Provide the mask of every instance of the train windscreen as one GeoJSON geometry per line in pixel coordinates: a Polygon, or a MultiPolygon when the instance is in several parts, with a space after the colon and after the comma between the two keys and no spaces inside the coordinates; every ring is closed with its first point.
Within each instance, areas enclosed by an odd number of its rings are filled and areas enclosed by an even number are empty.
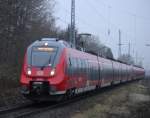
{"type": "Polygon", "coordinates": [[[32,66],[41,67],[52,66],[54,62],[57,52],[58,49],[55,47],[33,47],[31,53],[31,64],[32,66]]]}

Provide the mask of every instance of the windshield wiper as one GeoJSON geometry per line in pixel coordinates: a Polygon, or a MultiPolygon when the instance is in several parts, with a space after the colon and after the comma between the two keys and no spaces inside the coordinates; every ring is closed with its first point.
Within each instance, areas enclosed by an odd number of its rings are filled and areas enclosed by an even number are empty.
{"type": "Polygon", "coordinates": [[[41,68],[42,71],[46,66],[46,65],[50,64],[51,60],[51,54],[48,60],[41,68]]]}

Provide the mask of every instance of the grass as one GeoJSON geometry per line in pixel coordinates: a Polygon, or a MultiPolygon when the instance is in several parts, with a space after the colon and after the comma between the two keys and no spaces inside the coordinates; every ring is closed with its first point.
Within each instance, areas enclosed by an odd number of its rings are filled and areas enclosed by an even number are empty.
{"type": "Polygon", "coordinates": [[[87,101],[88,104],[85,104],[84,108],[85,106],[86,108],[84,110],[77,113],[72,116],[72,118],[111,118],[127,118],[133,115],[132,112],[132,110],[134,114],[138,114],[135,110],[141,108],[141,105],[139,104],[145,104],[140,102],[139,103],[135,103],[129,99],[131,94],[136,94],[147,95],[149,94],[147,88],[139,82],[135,82],[137,83],[132,83],[125,85],[121,87],[116,88],[109,92],[101,94],[97,96],[89,98],[87,101]]]}

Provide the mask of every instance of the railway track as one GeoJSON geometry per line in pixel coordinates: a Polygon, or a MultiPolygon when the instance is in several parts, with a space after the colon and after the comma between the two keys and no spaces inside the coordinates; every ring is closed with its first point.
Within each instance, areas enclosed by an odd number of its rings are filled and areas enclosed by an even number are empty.
{"type": "Polygon", "coordinates": [[[25,118],[31,116],[35,114],[44,112],[50,110],[57,108],[62,107],[65,105],[66,105],[76,102],[85,98],[91,95],[92,93],[93,95],[96,93],[93,94],[93,92],[89,92],[89,94],[79,95],[71,99],[62,101],[57,103],[49,103],[45,105],[42,106],[44,107],[40,107],[41,105],[31,110],[28,110],[28,111],[17,114],[14,118],[25,118]]]}
{"type": "MultiPolygon", "coordinates": [[[[47,111],[53,109],[61,107],[65,105],[69,105],[68,104],[76,102],[92,95],[94,95],[98,92],[94,91],[96,92],[89,92],[85,94],[79,95],[71,99],[66,100],[56,103],[47,102],[47,103],[30,104],[21,106],[17,106],[12,108],[7,108],[9,109],[6,108],[2,110],[0,110],[0,118],[25,118],[33,115],[39,113],[47,111]]],[[[105,90],[103,89],[104,92],[106,89],[105,87],[105,90]]]]}
{"type": "MultiPolygon", "coordinates": [[[[19,106],[17,108],[17,106],[13,108],[11,108],[0,110],[0,118],[24,118],[29,117],[38,113],[41,113],[47,111],[67,105],[78,101],[93,95],[98,95],[96,94],[101,93],[109,91],[112,89],[112,87],[105,87],[107,88],[103,88],[98,91],[94,91],[88,92],[85,94],[79,95],[71,99],[62,101],[57,103],[53,103],[49,102],[45,103],[33,104],[33,103],[31,104],[19,106]]],[[[118,85],[114,87],[113,88],[116,88],[125,84],[121,84],[119,85],[118,85]]]]}
{"type": "Polygon", "coordinates": [[[4,115],[7,114],[20,110],[27,108],[28,108],[34,105],[32,102],[25,102],[27,103],[17,104],[12,106],[6,107],[0,107],[0,118],[4,115]]]}
{"type": "Polygon", "coordinates": [[[9,112],[13,112],[13,111],[25,108],[33,105],[33,103],[29,102],[21,104],[19,104],[15,105],[11,107],[0,107],[0,115],[5,114],[9,112]]]}
{"type": "MultiPolygon", "coordinates": [[[[69,100],[65,100],[61,102],[55,103],[50,103],[52,102],[45,103],[31,104],[19,106],[17,106],[10,108],[4,108],[0,110],[0,118],[23,118],[28,117],[37,113],[39,113],[50,110],[56,108],[69,104],[82,99],[85,97],[85,94],[84,96],[80,96],[74,97],[75,98],[69,100]]],[[[86,97],[87,96],[88,96],[87,94],[86,97]]]]}

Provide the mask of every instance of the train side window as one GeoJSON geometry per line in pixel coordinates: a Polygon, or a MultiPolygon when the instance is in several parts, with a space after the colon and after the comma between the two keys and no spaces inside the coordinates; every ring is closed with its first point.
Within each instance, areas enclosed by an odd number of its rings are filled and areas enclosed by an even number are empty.
{"type": "Polygon", "coordinates": [[[73,76],[73,71],[74,65],[73,58],[71,58],[71,66],[70,67],[71,73],[73,76]]]}
{"type": "Polygon", "coordinates": [[[88,68],[89,68],[88,64],[88,60],[86,60],[86,70],[88,74],[88,68]]]}
{"type": "Polygon", "coordinates": [[[89,61],[89,74],[90,80],[92,78],[91,75],[92,71],[91,64],[89,61]]]}
{"type": "Polygon", "coordinates": [[[77,57],[75,60],[75,66],[76,64],[75,68],[75,72],[77,75],[78,71],[78,66],[77,57]]]}
{"type": "Polygon", "coordinates": [[[96,80],[100,79],[99,78],[99,69],[97,64],[96,66],[96,80]]]}
{"type": "Polygon", "coordinates": [[[74,74],[74,61],[72,56],[71,58],[71,65],[70,68],[72,77],[74,74]]]}
{"type": "Polygon", "coordinates": [[[84,70],[87,75],[87,60],[85,60],[85,69],[84,70]]]}
{"type": "Polygon", "coordinates": [[[67,64],[66,71],[68,75],[71,75],[71,68],[72,62],[71,64],[71,60],[70,56],[67,60],[67,64]]]}
{"type": "Polygon", "coordinates": [[[76,60],[77,59],[73,58],[73,67],[75,70],[76,66],[76,60]]]}
{"type": "Polygon", "coordinates": [[[76,59],[76,74],[78,74],[79,70],[79,62],[77,57],[76,59]]]}
{"type": "Polygon", "coordinates": [[[94,71],[92,63],[91,64],[91,78],[93,81],[93,75],[94,71]]]}
{"type": "Polygon", "coordinates": [[[71,66],[72,65],[70,56],[69,58],[68,62],[69,61],[68,65],[71,66]]]}
{"type": "Polygon", "coordinates": [[[93,66],[93,80],[97,79],[96,78],[96,68],[94,64],[93,66]]]}
{"type": "Polygon", "coordinates": [[[92,77],[94,81],[96,77],[95,72],[95,66],[93,65],[92,67],[93,73],[92,77]]]}
{"type": "Polygon", "coordinates": [[[82,59],[80,59],[80,73],[82,73],[82,59]]]}
{"type": "Polygon", "coordinates": [[[76,74],[80,73],[79,72],[79,60],[80,59],[76,58],[76,74]]]}
{"type": "Polygon", "coordinates": [[[82,63],[82,59],[80,59],[80,74],[82,74],[82,70],[83,66],[82,63]]]}
{"type": "Polygon", "coordinates": [[[81,61],[83,60],[79,59],[79,74],[83,73],[82,72],[82,62],[81,61]]]}
{"type": "Polygon", "coordinates": [[[89,78],[89,63],[87,58],[86,62],[87,66],[86,67],[87,75],[89,78]]]}
{"type": "Polygon", "coordinates": [[[93,72],[93,74],[92,77],[94,81],[96,77],[95,72],[95,66],[96,65],[92,64],[93,66],[92,65],[93,72]]]}
{"type": "Polygon", "coordinates": [[[72,58],[72,67],[73,75],[77,74],[76,73],[76,62],[75,58],[72,58]]]}
{"type": "Polygon", "coordinates": [[[85,75],[86,72],[86,60],[83,60],[83,71],[85,75]]]}
{"type": "Polygon", "coordinates": [[[71,59],[71,63],[72,69],[74,66],[74,61],[72,57],[71,59]]]}
{"type": "Polygon", "coordinates": [[[84,59],[83,63],[84,61],[84,73],[86,73],[86,61],[84,59]]]}
{"type": "Polygon", "coordinates": [[[90,80],[90,64],[88,60],[88,69],[87,67],[88,71],[88,76],[90,80]]]}
{"type": "Polygon", "coordinates": [[[83,73],[83,60],[81,58],[81,73],[83,73]]]}
{"type": "Polygon", "coordinates": [[[74,71],[75,71],[74,67],[75,69],[75,64],[73,56],[71,59],[71,67],[72,75],[76,74],[75,73],[74,71]]]}

